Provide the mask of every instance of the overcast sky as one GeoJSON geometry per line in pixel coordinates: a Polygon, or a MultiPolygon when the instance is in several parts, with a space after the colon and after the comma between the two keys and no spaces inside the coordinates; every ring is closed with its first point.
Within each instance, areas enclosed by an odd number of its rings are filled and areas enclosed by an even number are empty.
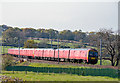
{"type": "Polygon", "coordinates": [[[90,3],[90,0],[86,0],[86,2],[81,1],[81,2],[76,0],[76,3],[75,1],[73,2],[65,1],[67,2],[62,1],[56,2],[55,1],[51,2],[44,1],[38,2],[31,2],[27,1],[25,2],[19,2],[12,0],[14,2],[8,2],[8,0],[6,0],[2,2],[0,6],[1,10],[0,14],[2,19],[0,19],[1,24],[5,24],[10,26],[17,27],[26,28],[24,27],[31,28],[29,27],[34,28],[52,28],[60,31],[66,29],[72,30],[72,31],[81,29],[83,31],[98,31],[100,27],[101,28],[106,28],[108,29],[113,28],[114,31],[117,31],[118,27],[118,7],[117,2],[114,2],[113,0],[109,0],[112,2],[109,2],[106,0],[107,2],[100,2],[100,0],[97,0],[95,3],[94,0],[92,0],[90,3]]]}

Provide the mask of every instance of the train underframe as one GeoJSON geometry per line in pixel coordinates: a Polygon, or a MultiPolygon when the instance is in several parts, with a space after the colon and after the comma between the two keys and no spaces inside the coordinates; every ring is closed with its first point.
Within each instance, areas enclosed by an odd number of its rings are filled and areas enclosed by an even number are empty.
{"type": "MultiPolygon", "coordinates": [[[[76,63],[80,63],[84,62],[82,63],[92,64],[96,64],[98,60],[99,59],[93,59],[95,60],[90,59],[89,58],[87,63],[87,60],[81,59],[69,59],[63,58],[59,58],[59,61],[62,62],[69,62],[76,63]]],[[[54,61],[58,61],[58,58],[50,57],[38,57],[34,56],[36,57],[30,56],[21,56],[20,54],[20,58],[25,58],[32,59],[45,60],[54,61]]],[[[12,56],[19,57],[18,55],[14,55],[12,56]]]]}

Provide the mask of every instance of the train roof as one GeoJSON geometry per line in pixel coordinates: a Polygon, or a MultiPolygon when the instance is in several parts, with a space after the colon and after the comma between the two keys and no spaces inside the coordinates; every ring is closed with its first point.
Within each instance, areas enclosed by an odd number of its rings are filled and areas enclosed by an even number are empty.
{"type": "MultiPolygon", "coordinates": [[[[88,50],[92,48],[83,48],[71,49],[72,48],[68,49],[69,48],[65,49],[58,49],[61,50],[88,50]]],[[[58,50],[57,48],[56,50],[58,50]]]]}
{"type": "MultiPolygon", "coordinates": [[[[21,48],[19,49],[21,50],[41,50],[39,49],[44,50],[53,50],[50,48],[21,48]]],[[[18,49],[20,48],[11,48],[9,49],[18,49]]]]}
{"type": "Polygon", "coordinates": [[[70,49],[73,50],[90,50],[92,48],[79,48],[77,49],[70,49]]]}
{"type": "MultiPolygon", "coordinates": [[[[20,48],[21,51],[21,49],[24,50],[54,50],[51,48],[20,48]]],[[[79,48],[75,49],[67,48],[63,49],[61,48],[58,50],[90,50],[92,48],[79,48]]],[[[12,49],[20,49],[18,48],[9,48],[12,49]]],[[[54,49],[57,50],[59,49],[54,49]]]]}

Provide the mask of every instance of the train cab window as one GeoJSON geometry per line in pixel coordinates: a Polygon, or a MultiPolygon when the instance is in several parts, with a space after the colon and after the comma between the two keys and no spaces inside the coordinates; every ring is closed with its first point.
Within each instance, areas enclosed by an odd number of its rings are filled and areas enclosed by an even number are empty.
{"type": "Polygon", "coordinates": [[[98,53],[96,52],[94,52],[94,56],[98,56],[98,53]]]}
{"type": "Polygon", "coordinates": [[[93,52],[91,50],[89,53],[90,56],[93,56],[93,52]]]}
{"type": "Polygon", "coordinates": [[[89,56],[98,56],[98,54],[99,53],[95,52],[90,51],[89,54],[89,56]]]}

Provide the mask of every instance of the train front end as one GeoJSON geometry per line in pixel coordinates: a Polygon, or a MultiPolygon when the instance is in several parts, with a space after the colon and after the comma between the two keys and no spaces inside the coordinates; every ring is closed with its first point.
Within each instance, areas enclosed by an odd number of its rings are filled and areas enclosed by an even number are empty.
{"type": "Polygon", "coordinates": [[[90,49],[88,53],[88,62],[92,64],[96,64],[98,61],[98,51],[94,49],[90,49]]]}

